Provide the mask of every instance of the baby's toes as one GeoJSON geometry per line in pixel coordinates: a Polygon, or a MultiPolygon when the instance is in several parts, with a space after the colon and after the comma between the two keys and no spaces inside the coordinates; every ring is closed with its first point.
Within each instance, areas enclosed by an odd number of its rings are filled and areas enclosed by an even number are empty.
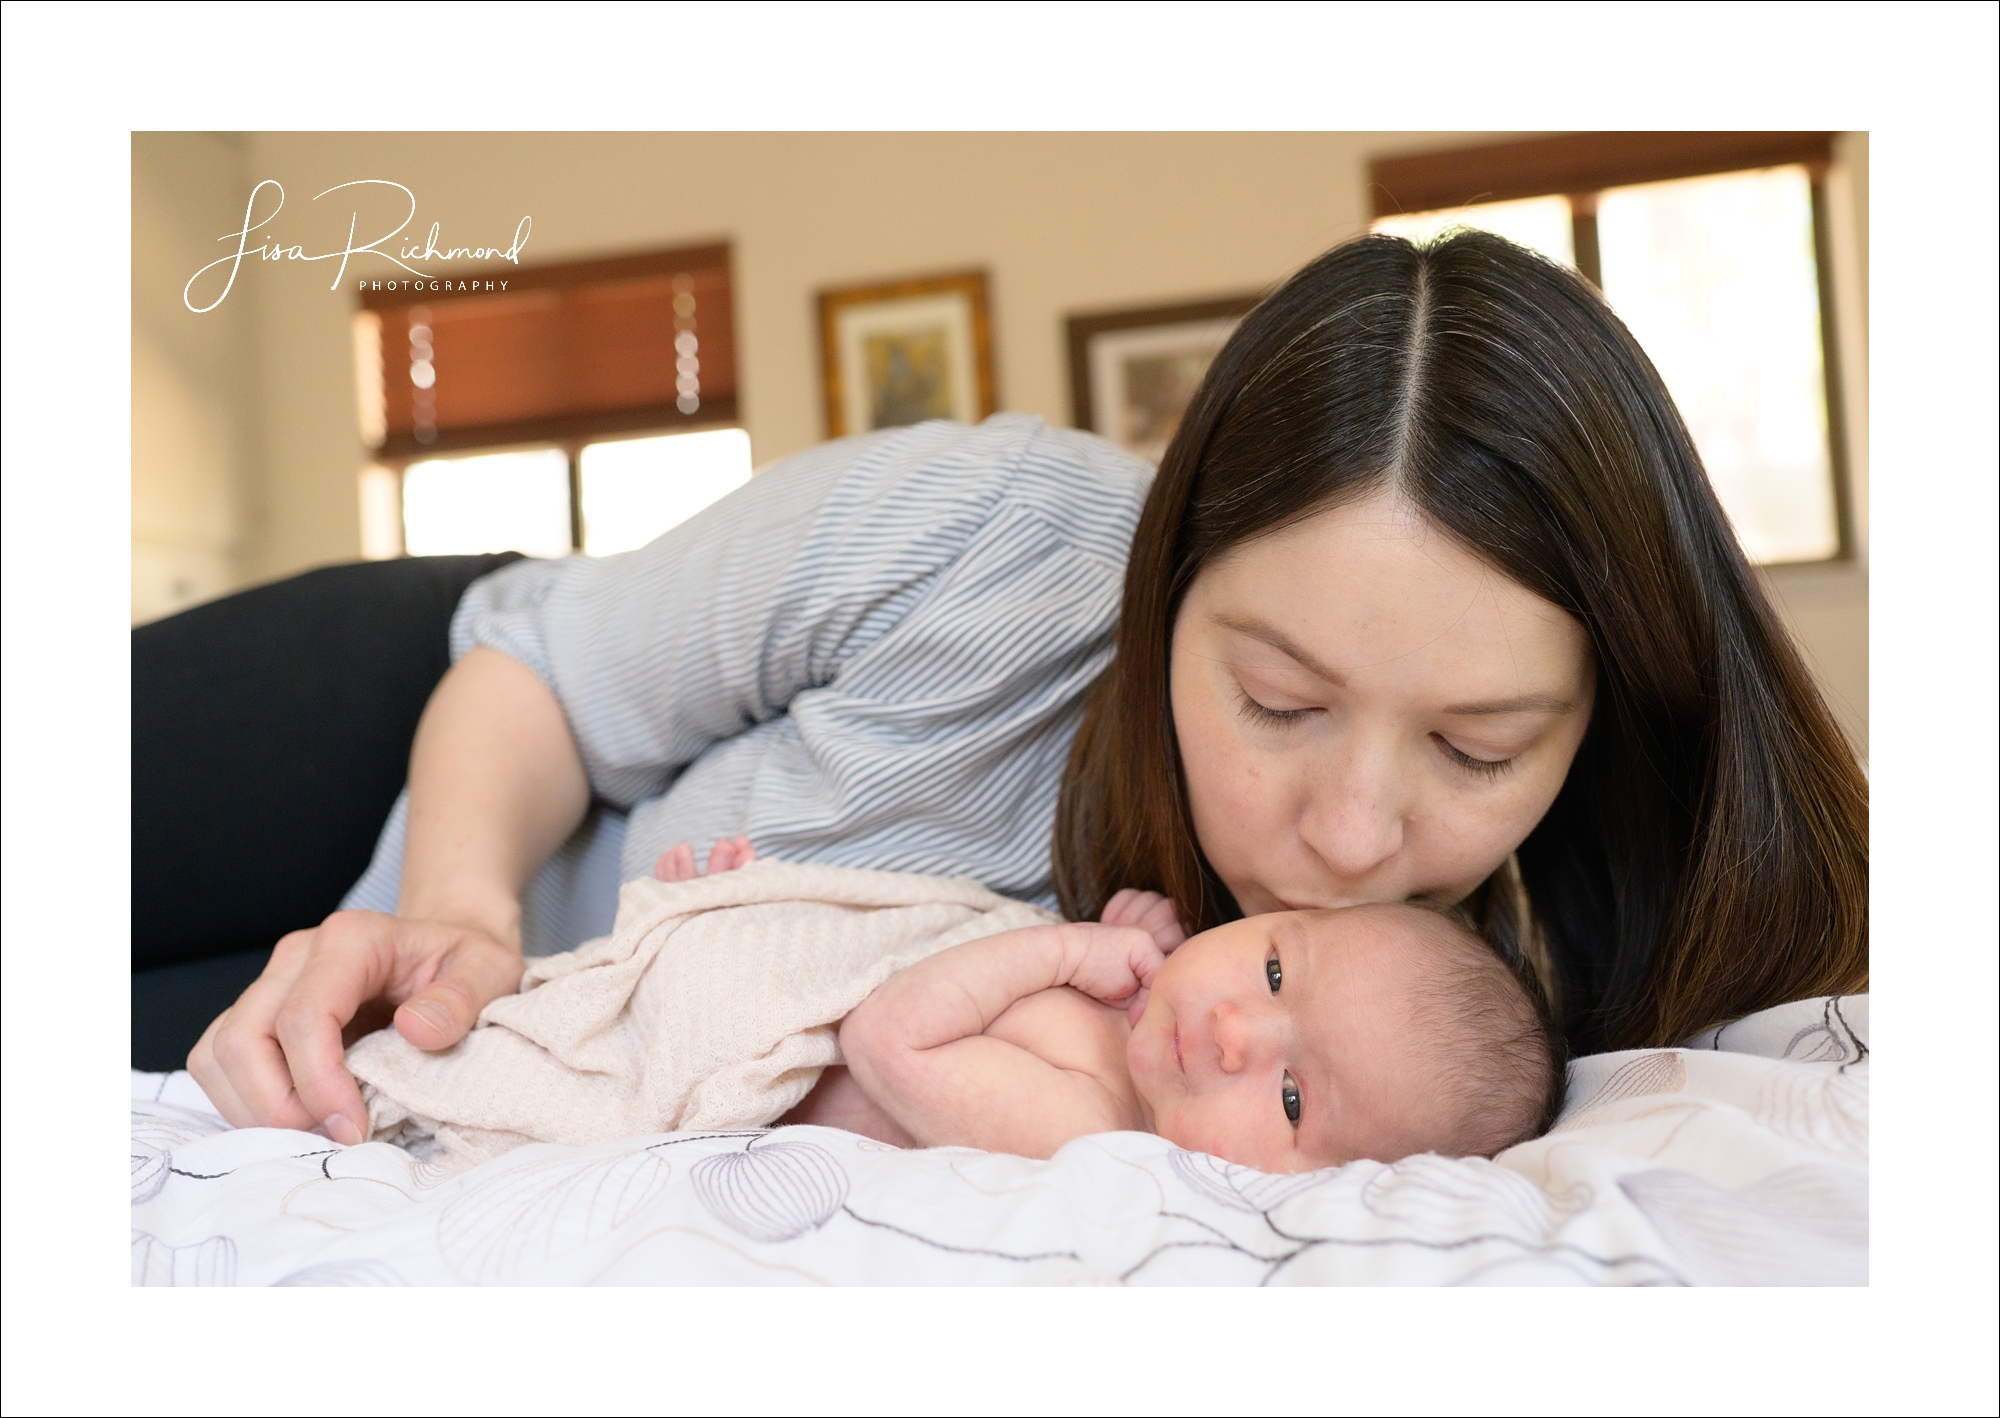
{"type": "Polygon", "coordinates": [[[754,850],[746,836],[739,836],[732,839],[718,839],[711,850],[707,865],[707,872],[711,874],[735,870],[748,865],[756,859],[754,850]]]}
{"type": "Polygon", "coordinates": [[[666,882],[682,882],[694,879],[697,875],[692,848],[688,843],[680,843],[662,853],[655,864],[654,873],[656,879],[666,882]]]}

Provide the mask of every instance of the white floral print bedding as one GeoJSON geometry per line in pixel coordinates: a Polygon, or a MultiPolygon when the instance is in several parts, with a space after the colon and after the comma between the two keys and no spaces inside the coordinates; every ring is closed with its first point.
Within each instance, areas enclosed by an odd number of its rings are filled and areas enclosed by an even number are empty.
{"type": "Polygon", "coordinates": [[[1868,998],[1853,995],[1787,1004],[1704,1035],[1686,1048],[1594,1055],[1572,1066],[1568,1108],[1554,1130],[1491,1161],[1424,1156],[1292,1176],[1258,1174],[1138,1133],[1079,1138],[1046,1163],[962,1149],[902,1151],[820,1127],[668,1134],[581,1147],[529,1146],[450,1177],[387,1143],[342,1149],[311,1133],[229,1128],[186,1074],[132,1074],[132,1276],[134,1285],[785,1284],[1867,1284],[1868,1274],[1868,998]]]}

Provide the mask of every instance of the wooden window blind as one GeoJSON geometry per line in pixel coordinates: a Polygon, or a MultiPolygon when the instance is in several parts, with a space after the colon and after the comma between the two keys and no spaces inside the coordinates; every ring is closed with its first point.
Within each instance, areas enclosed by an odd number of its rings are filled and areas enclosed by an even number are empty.
{"type": "Polygon", "coordinates": [[[378,459],[390,465],[449,451],[541,442],[574,445],[596,436],[645,430],[666,432],[738,420],[730,250],[724,243],[574,262],[505,268],[407,282],[404,288],[361,291],[361,307],[378,322],[381,356],[378,459]],[[463,283],[463,291],[429,288],[463,283]]]}
{"type": "Polygon", "coordinates": [[[1831,162],[1832,132],[1592,132],[1567,134],[1380,159],[1370,163],[1370,190],[1374,217],[1552,195],[1593,194],[1604,189],[1749,169],[1803,164],[1818,182],[1831,162]]]}

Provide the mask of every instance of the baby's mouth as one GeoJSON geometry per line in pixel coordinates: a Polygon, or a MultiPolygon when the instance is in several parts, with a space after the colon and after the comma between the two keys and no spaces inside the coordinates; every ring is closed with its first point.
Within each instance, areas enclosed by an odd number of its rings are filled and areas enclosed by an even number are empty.
{"type": "Polygon", "coordinates": [[[1173,1025],[1172,1038],[1173,1053],[1177,1067],[1185,1078],[1186,1073],[1185,1064],[1183,1059],[1178,1025],[1178,1021],[1173,1025]]]}

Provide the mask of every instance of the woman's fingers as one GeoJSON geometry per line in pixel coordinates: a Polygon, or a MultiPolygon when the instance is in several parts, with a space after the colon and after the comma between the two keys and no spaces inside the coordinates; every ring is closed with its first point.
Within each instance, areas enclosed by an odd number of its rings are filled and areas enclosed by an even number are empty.
{"type": "Polygon", "coordinates": [[[250,1112],[215,1062],[214,1044],[216,1036],[230,1016],[227,1010],[211,1022],[190,1054],[187,1063],[188,1070],[209,1100],[214,1110],[235,1126],[248,1126],[253,1123],[250,1112]]]}
{"type": "Polygon", "coordinates": [[[213,1021],[189,1056],[189,1071],[222,1115],[235,1126],[272,1126],[308,1129],[318,1124],[296,1097],[289,1070],[275,1037],[276,1018],[290,990],[311,955],[317,931],[304,931],[288,934],[278,944],[264,970],[230,1009],[213,1021]]]}
{"type": "Polygon", "coordinates": [[[395,975],[398,938],[423,927],[373,912],[338,912],[319,928],[312,954],[276,1012],[274,1035],[299,1103],[334,1141],[348,1146],[366,1138],[366,1115],[358,1087],[344,1065],[343,1029],[364,1003],[384,993],[395,975]]]}
{"type": "Polygon", "coordinates": [[[486,1003],[517,988],[523,967],[518,952],[477,930],[366,912],[337,912],[315,930],[292,933],[279,942],[263,974],[204,1034],[189,1057],[189,1070],[221,1114],[236,1126],[323,1127],[335,1142],[356,1143],[365,1136],[366,1116],[358,1086],[344,1064],[343,1030],[369,1002],[404,998],[394,1023],[407,1040],[427,1049],[447,1048],[465,1035],[486,1003]]]}
{"type": "Polygon", "coordinates": [[[426,1051],[451,1047],[468,1033],[486,1004],[518,989],[523,969],[521,957],[498,942],[466,930],[442,960],[433,979],[396,1010],[395,1027],[404,1039],[426,1051]]]}

